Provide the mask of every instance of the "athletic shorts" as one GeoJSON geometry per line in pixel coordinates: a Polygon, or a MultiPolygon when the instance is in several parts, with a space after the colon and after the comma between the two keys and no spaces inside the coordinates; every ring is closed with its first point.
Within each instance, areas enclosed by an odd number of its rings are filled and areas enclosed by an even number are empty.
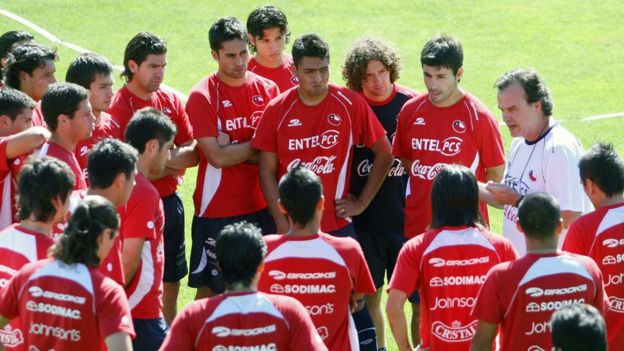
{"type": "Polygon", "coordinates": [[[357,226],[358,240],[362,249],[376,288],[379,289],[384,285],[384,277],[389,282],[395,267],[399,253],[406,239],[402,234],[396,235],[390,234],[376,233],[357,226]]]}
{"type": "Polygon", "coordinates": [[[164,263],[163,282],[178,282],[187,275],[188,271],[185,253],[185,236],[184,231],[185,227],[184,218],[184,209],[182,200],[177,193],[173,193],[172,195],[162,198],[165,216],[164,235],[164,255],[165,259],[164,263]]]}
{"type": "Polygon", "coordinates": [[[168,327],[163,317],[156,319],[133,319],[133,323],[136,335],[136,338],[132,340],[133,350],[138,351],[151,351],[158,350],[161,346],[168,332],[168,327]]]}
{"type": "Polygon", "coordinates": [[[205,218],[194,216],[192,226],[192,245],[190,261],[190,265],[189,286],[194,288],[209,287],[214,293],[219,294],[223,293],[224,289],[224,285],[220,273],[217,268],[216,253],[216,242],[222,229],[227,225],[243,221],[243,220],[256,225],[261,228],[263,234],[274,234],[277,230],[273,219],[267,208],[250,214],[223,218],[205,218]]]}
{"type": "Polygon", "coordinates": [[[350,237],[357,240],[357,236],[356,232],[352,223],[349,223],[349,224],[341,228],[334,231],[329,232],[328,234],[329,234],[336,237],[350,237]]]}

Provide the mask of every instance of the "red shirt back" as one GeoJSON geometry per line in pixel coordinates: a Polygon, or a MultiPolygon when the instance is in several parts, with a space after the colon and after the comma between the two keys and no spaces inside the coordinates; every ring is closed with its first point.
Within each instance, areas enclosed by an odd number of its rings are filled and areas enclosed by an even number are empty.
{"type": "Polygon", "coordinates": [[[293,87],[298,86],[298,80],[294,72],[294,66],[292,58],[291,56],[283,54],[283,63],[281,66],[274,68],[265,67],[258,63],[255,57],[251,58],[248,65],[248,71],[253,72],[276,83],[279,89],[282,93],[293,87]]]}
{"type": "Polygon", "coordinates": [[[105,112],[101,112],[99,123],[98,123],[93,131],[91,136],[87,139],[80,141],[76,147],[74,153],[86,179],[88,184],[87,159],[91,150],[97,143],[106,138],[122,139],[121,131],[119,123],[115,117],[105,112]]]}
{"type": "Polygon", "coordinates": [[[75,177],[75,185],[74,190],[86,190],[87,187],[83,173],[74,153],[68,151],[61,146],[51,141],[47,141],[46,143],[42,145],[39,149],[35,151],[35,157],[40,158],[44,156],[48,156],[56,158],[66,163],[70,168],[73,172],[75,177]]]}

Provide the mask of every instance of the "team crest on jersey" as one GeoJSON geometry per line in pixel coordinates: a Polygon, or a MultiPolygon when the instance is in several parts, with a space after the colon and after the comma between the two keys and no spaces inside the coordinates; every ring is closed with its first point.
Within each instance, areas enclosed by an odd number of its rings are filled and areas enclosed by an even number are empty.
{"type": "Polygon", "coordinates": [[[294,76],[294,74],[291,78],[291,82],[296,85],[300,84],[299,83],[297,76],[294,76]]]}
{"type": "Polygon", "coordinates": [[[528,178],[533,182],[536,182],[538,178],[537,177],[535,174],[536,173],[532,170],[530,170],[528,174],[528,178]]]}
{"type": "Polygon", "coordinates": [[[164,107],[163,109],[162,107],[162,112],[166,114],[171,114],[172,112],[172,110],[166,107],[164,107]]]}
{"type": "Polygon", "coordinates": [[[329,123],[335,126],[339,126],[341,124],[342,120],[342,119],[339,115],[335,114],[329,114],[327,117],[329,123]]]}
{"type": "Polygon", "coordinates": [[[466,130],[466,126],[464,122],[460,120],[456,120],[452,123],[452,127],[455,132],[460,133],[464,133],[466,130]]]}
{"type": "Polygon", "coordinates": [[[264,106],[264,98],[262,96],[258,95],[254,95],[252,98],[252,103],[257,106],[264,106]]]}

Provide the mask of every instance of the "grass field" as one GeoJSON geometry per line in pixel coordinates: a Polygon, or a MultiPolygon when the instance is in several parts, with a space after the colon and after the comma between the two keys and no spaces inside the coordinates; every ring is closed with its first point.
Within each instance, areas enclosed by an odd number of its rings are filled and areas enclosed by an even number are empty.
{"type": "MultiPolygon", "coordinates": [[[[424,89],[418,55],[426,39],[443,31],[457,37],[463,42],[465,74],[461,86],[480,98],[499,117],[493,85],[496,78],[506,71],[521,67],[533,67],[542,73],[552,92],[555,103],[555,117],[576,134],[586,147],[598,141],[613,142],[620,152],[624,152],[624,118],[606,119],[588,122],[581,119],[588,116],[624,112],[624,97],[619,76],[624,70],[624,27],[620,23],[624,10],[619,1],[498,1],[358,1],[346,0],[341,2],[275,1],[288,15],[293,38],[305,32],[316,32],[328,40],[332,51],[331,80],[342,84],[340,72],[344,54],[355,40],[366,34],[380,36],[394,42],[401,53],[403,66],[400,82],[421,91],[424,89]]],[[[8,10],[33,22],[64,40],[105,55],[115,64],[121,65],[125,44],[138,31],[151,31],[163,37],[169,42],[168,67],[165,83],[185,93],[199,80],[217,68],[210,55],[206,31],[218,17],[232,15],[244,20],[252,9],[265,3],[254,1],[156,1],[152,2],[49,0],[2,0],[0,9],[8,10]]],[[[181,187],[187,213],[187,242],[190,248],[190,221],[193,210],[191,197],[195,182],[195,168],[187,172],[186,183],[181,187]]],[[[56,44],[60,58],[57,67],[57,80],[64,80],[66,66],[78,53],[56,44]]],[[[7,18],[0,16],[0,33],[16,29],[33,31],[7,18]]],[[[186,305],[193,297],[194,292],[184,286],[181,293],[180,306],[186,305]]],[[[501,232],[501,213],[495,210],[491,216],[494,230],[501,232]]],[[[48,45],[53,45],[40,35],[35,34],[36,40],[48,45]]],[[[508,146],[509,132],[502,126],[502,132],[508,146]]],[[[395,350],[392,339],[388,337],[389,349],[395,350]]]]}

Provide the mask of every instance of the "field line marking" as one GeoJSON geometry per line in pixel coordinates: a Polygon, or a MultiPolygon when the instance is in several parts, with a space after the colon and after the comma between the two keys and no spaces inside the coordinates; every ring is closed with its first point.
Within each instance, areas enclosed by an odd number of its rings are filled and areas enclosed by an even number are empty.
{"type": "Polygon", "coordinates": [[[624,117],[624,112],[617,112],[619,113],[614,113],[608,114],[598,115],[586,117],[582,118],[581,121],[592,121],[606,119],[615,118],[624,117]]]}

